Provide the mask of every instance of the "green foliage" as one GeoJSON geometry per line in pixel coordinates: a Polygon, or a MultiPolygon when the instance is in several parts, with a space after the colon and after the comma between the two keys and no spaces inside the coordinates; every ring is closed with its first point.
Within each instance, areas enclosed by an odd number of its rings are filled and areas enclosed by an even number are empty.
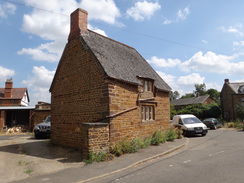
{"type": "Polygon", "coordinates": [[[154,133],[151,140],[151,144],[154,145],[159,145],[161,143],[165,143],[166,141],[166,137],[167,139],[165,132],[163,131],[158,131],[154,132],[154,133]]]}
{"type": "Polygon", "coordinates": [[[171,90],[170,95],[170,99],[173,100],[177,100],[175,99],[179,98],[180,95],[178,91],[174,91],[173,93],[171,90]]]}
{"type": "Polygon", "coordinates": [[[236,113],[239,120],[244,120],[244,105],[243,105],[240,103],[236,105],[236,113]]]}
{"type": "Polygon", "coordinates": [[[168,141],[173,141],[178,138],[178,131],[175,129],[170,129],[166,131],[167,142],[168,141]]]}
{"type": "Polygon", "coordinates": [[[204,105],[199,104],[189,105],[181,109],[175,110],[172,108],[171,112],[172,118],[174,115],[185,114],[192,114],[196,116],[201,119],[203,119],[211,117],[215,118],[219,118],[221,114],[221,110],[218,105],[219,104],[213,103],[212,104],[204,105]]]}
{"type": "Polygon", "coordinates": [[[193,93],[199,93],[199,95],[205,95],[206,93],[206,87],[205,83],[201,84],[197,84],[193,85],[195,86],[195,92],[193,93]]]}
{"type": "Polygon", "coordinates": [[[194,93],[186,93],[185,95],[181,96],[181,99],[194,97],[195,96],[194,93]]]}
{"type": "Polygon", "coordinates": [[[34,170],[30,168],[28,168],[24,170],[24,173],[29,174],[31,174],[34,170]]]}
{"type": "Polygon", "coordinates": [[[174,106],[175,105],[170,105],[170,119],[174,118],[173,117],[173,116],[177,115],[177,111],[174,106]]]}
{"type": "Polygon", "coordinates": [[[219,105],[220,105],[220,92],[216,91],[218,90],[212,89],[208,89],[206,93],[209,94],[211,99],[219,105]]]}
{"type": "Polygon", "coordinates": [[[89,164],[89,163],[96,162],[100,162],[108,160],[114,158],[109,153],[101,151],[101,152],[96,153],[94,152],[90,152],[89,154],[89,158],[85,160],[84,161],[89,164]]]}
{"type": "Polygon", "coordinates": [[[225,122],[225,127],[229,128],[233,128],[242,129],[243,127],[243,125],[241,121],[239,120],[235,121],[227,122],[225,122]]]}
{"type": "Polygon", "coordinates": [[[110,148],[110,153],[115,155],[116,156],[120,156],[127,153],[132,153],[136,152],[140,149],[145,148],[151,145],[159,145],[160,143],[164,143],[167,141],[174,141],[178,136],[177,130],[173,129],[168,129],[170,130],[164,130],[160,131],[158,130],[154,132],[151,138],[149,137],[144,138],[143,140],[139,138],[136,138],[130,141],[126,140],[122,141],[111,147],[110,148]]]}

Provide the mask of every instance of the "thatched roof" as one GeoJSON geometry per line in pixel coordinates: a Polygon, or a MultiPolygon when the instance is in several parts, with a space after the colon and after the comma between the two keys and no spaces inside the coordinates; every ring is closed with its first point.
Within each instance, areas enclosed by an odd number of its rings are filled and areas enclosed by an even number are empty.
{"type": "Polygon", "coordinates": [[[93,53],[103,68],[105,72],[109,77],[131,83],[140,85],[141,84],[139,79],[140,77],[144,78],[148,78],[154,80],[155,87],[160,90],[167,91],[171,91],[171,89],[167,83],[162,79],[148,63],[134,48],[103,36],[92,31],[88,30],[88,33],[81,35],[82,44],[86,44],[86,45],[93,53]]]}

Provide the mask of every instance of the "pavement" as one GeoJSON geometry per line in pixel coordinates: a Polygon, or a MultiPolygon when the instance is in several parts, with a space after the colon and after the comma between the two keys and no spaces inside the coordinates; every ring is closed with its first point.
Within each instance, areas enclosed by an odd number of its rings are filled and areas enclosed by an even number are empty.
{"type": "Polygon", "coordinates": [[[173,142],[167,142],[158,146],[151,146],[145,149],[142,149],[135,153],[130,154],[126,154],[120,157],[114,159],[110,161],[97,163],[88,164],[82,163],[76,167],[69,168],[59,171],[53,173],[36,176],[30,177],[24,180],[16,181],[16,183],[33,183],[31,182],[40,183],[46,182],[57,183],[55,182],[62,183],[82,183],[95,181],[97,179],[134,167],[146,162],[162,157],[171,155],[178,152],[186,147],[189,141],[189,138],[184,138],[180,139],[177,139],[173,142]]]}

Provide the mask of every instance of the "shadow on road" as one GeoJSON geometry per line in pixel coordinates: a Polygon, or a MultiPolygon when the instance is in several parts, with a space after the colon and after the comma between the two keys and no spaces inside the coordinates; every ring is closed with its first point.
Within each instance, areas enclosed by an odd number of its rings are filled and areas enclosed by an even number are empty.
{"type": "Polygon", "coordinates": [[[6,144],[6,139],[2,140],[3,137],[0,138],[0,152],[14,153],[15,154],[31,156],[48,159],[55,159],[60,162],[65,163],[73,163],[82,162],[82,153],[72,148],[58,146],[51,143],[49,139],[35,139],[34,137],[30,136],[22,136],[16,137],[16,136],[12,140],[9,136],[8,144],[6,144]]]}

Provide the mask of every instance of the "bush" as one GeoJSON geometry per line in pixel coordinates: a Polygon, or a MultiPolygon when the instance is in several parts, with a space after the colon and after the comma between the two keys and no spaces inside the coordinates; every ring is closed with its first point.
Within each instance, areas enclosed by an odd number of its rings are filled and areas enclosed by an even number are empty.
{"type": "Polygon", "coordinates": [[[154,145],[159,145],[161,143],[165,143],[167,139],[167,137],[165,131],[158,131],[154,132],[154,133],[151,140],[151,144],[154,145]]]}
{"type": "Polygon", "coordinates": [[[175,129],[170,129],[166,132],[167,140],[168,141],[173,141],[178,138],[178,131],[175,129]]]}
{"type": "Polygon", "coordinates": [[[96,153],[94,152],[90,152],[89,155],[88,159],[84,160],[86,163],[99,162],[100,162],[113,159],[113,156],[110,154],[106,152],[101,151],[101,152],[96,153]]]}
{"type": "Polygon", "coordinates": [[[140,149],[145,148],[151,145],[159,145],[160,143],[164,143],[167,141],[173,141],[178,137],[178,133],[176,129],[171,129],[167,130],[158,131],[160,130],[158,130],[154,132],[151,138],[149,137],[144,138],[143,140],[139,138],[136,138],[130,141],[126,140],[124,140],[120,142],[115,145],[110,147],[110,153],[116,156],[120,156],[127,153],[132,153],[136,152],[140,149]]]}

